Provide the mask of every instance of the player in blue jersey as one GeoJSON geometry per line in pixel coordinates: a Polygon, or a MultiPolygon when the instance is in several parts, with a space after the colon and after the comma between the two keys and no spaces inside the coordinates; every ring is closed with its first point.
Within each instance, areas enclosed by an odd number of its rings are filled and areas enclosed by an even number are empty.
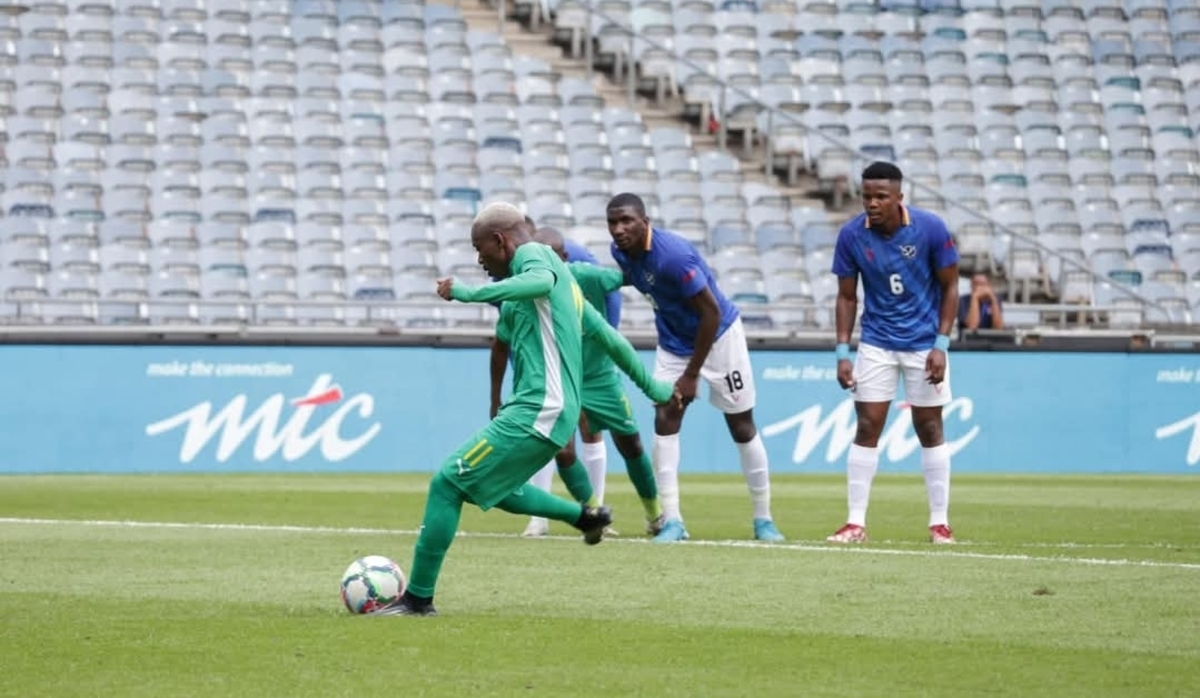
{"type": "Polygon", "coordinates": [[[625,192],[612,198],[607,206],[607,224],[613,241],[612,256],[625,274],[625,282],[646,295],[654,306],[658,338],[655,378],[674,382],[681,401],[656,407],[652,456],[663,513],[650,527],[656,542],[681,541],[688,537],[680,510],[678,476],[680,457],[679,432],[687,405],[696,398],[701,377],[708,383],[710,403],[724,413],[727,426],[736,445],[754,509],[753,530],[755,539],[774,542],[784,540],[771,517],[768,455],[752,416],[756,398],[753,370],[738,308],[723,295],[704,259],[692,244],[675,233],[652,228],[641,198],[625,192]]]}
{"type": "Polygon", "coordinates": [[[950,457],[943,433],[943,408],[951,399],[948,353],[951,332],[958,310],[958,252],[944,222],[933,213],[903,205],[901,169],[890,163],[875,162],[862,173],[862,198],[865,211],[844,225],[837,239],[832,268],[840,286],[836,302],[837,378],[841,386],[854,392],[858,428],[847,459],[848,521],[826,540],[837,543],[866,542],[865,522],[871,486],[879,458],[877,446],[899,381],[902,377],[914,427],[922,448],[921,459],[930,510],[929,531],[933,544],[949,544],[955,542],[948,520],[950,457]],[[855,362],[851,362],[849,344],[857,310],[857,287],[861,277],[864,300],[861,337],[855,362]]]}
{"type": "MultiPolygon", "coordinates": [[[[572,496],[583,502],[604,502],[607,465],[607,450],[602,430],[592,430],[588,425],[586,415],[581,413],[579,434],[581,443],[577,460],[573,441],[549,463],[532,477],[529,484],[547,492],[551,490],[554,474],[557,469],[572,496]],[[577,467],[577,463],[582,463],[587,482],[581,482],[580,474],[570,469],[577,467]]],[[[565,261],[598,264],[598,260],[583,246],[564,238],[560,232],[550,226],[538,229],[536,239],[546,244],[559,240],[566,253],[565,261]]],[[[494,342],[492,367],[493,385],[492,397],[493,409],[499,408],[499,396],[497,370],[502,378],[506,359],[502,360],[496,356],[506,352],[506,348],[494,342]]],[[[617,291],[605,295],[605,315],[611,327],[618,328],[621,305],[621,294],[617,291]]],[[[543,537],[549,534],[549,521],[541,517],[532,517],[521,535],[525,537],[543,537]]],[[[613,537],[617,532],[610,527],[604,533],[613,537]]],[[[532,219],[526,218],[527,222],[533,225],[532,219]]]]}

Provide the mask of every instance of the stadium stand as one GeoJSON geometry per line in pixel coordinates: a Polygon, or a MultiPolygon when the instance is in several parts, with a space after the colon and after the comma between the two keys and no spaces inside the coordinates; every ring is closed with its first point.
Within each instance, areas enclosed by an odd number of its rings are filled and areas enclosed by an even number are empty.
{"type": "MultiPolygon", "coordinates": [[[[908,197],[951,221],[967,264],[1000,275],[1017,305],[1009,317],[1020,324],[1075,321],[1116,327],[1190,322],[1200,304],[1200,7],[1183,0],[863,0],[600,0],[536,0],[482,10],[406,1],[320,0],[7,0],[0,3],[0,319],[9,324],[123,325],[244,323],[293,326],[489,327],[493,310],[433,302],[433,280],[442,273],[485,282],[463,233],[481,202],[520,202],[537,221],[559,227],[607,261],[604,203],[618,190],[642,193],[656,221],[687,236],[707,251],[724,287],[741,303],[753,332],[825,331],[832,325],[829,255],[839,222],[853,213],[854,174],[867,159],[894,159],[910,174],[908,197]],[[540,44],[539,56],[560,44],[579,69],[518,50],[540,44]],[[611,89],[590,68],[606,71],[629,90],[611,89]],[[653,109],[671,115],[673,125],[643,117],[653,109]]],[[[631,295],[622,324],[635,330],[652,326],[650,308],[631,295]]]]}
{"type": "MultiPolygon", "coordinates": [[[[595,35],[600,52],[613,52],[612,65],[635,65],[650,50],[650,75],[662,74],[662,50],[680,57],[665,78],[684,92],[682,116],[715,114],[722,130],[739,131],[745,150],[763,146],[769,166],[793,181],[800,170],[814,173],[821,189],[854,188],[854,174],[864,159],[896,159],[911,176],[910,201],[943,213],[956,232],[968,264],[1005,275],[1017,300],[1035,298],[1121,307],[1109,320],[1115,325],[1189,322],[1200,298],[1195,235],[1200,229],[1200,182],[1196,131],[1200,126],[1200,5],[1152,0],[969,0],[741,2],[607,0],[592,6],[565,0],[540,4],[531,14],[552,16],[562,36],[578,31],[595,35]],[[622,27],[631,27],[639,38],[621,43],[622,27]]],[[[626,73],[634,82],[646,79],[635,70],[626,73]]]]}

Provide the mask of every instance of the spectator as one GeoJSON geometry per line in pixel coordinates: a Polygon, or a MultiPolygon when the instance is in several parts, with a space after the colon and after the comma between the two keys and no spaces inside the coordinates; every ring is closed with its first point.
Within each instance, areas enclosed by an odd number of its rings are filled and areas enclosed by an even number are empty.
{"type": "Polygon", "coordinates": [[[960,328],[964,331],[972,331],[982,329],[990,329],[994,330],[1003,329],[1002,307],[987,275],[982,273],[976,273],[971,280],[971,290],[969,294],[961,299],[958,317],[960,328]]]}

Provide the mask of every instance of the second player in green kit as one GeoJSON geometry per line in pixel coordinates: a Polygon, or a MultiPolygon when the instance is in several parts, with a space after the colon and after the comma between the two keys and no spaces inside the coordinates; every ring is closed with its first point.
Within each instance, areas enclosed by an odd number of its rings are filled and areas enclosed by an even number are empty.
{"type": "Polygon", "coordinates": [[[445,278],[437,283],[441,297],[466,302],[504,302],[498,332],[506,336],[512,352],[513,394],[492,421],[453,452],[432,478],[406,591],[398,601],[378,611],[376,615],[436,615],[432,601],[441,566],[458,529],[463,503],[471,503],[485,510],[495,507],[511,513],[540,516],[569,523],[583,532],[588,544],[600,543],[602,531],[612,520],[608,507],[592,507],[562,499],[522,484],[572,438],[579,419],[583,337],[586,331],[612,352],[644,389],[666,402],[673,390],[666,382],[654,381],[627,342],[585,303],[582,292],[562,260],[545,246],[534,242],[521,212],[509,204],[492,204],[479,213],[472,227],[472,242],[489,274],[504,280],[475,289],[445,278]]]}
{"type": "MultiPolygon", "coordinates": [[[[585,417],[580,426],[593,434],[608,431],[626,466],[626,471],[642,504],[650,529],[661,518],[662,510],[659,501],[652,463],[642,444],[633,411],[609,352],[585,329],[583,340],[583,382],[581,390],[582,411],[585,417]]],[[[618,270],[581,262],[566,264],[580,288],[586,302],[599,313],[605,312],[608,294],[624,285],[623,274],[618,270]]],[[[582,503],[599,503],[575,466],[561,467],[565,461],[569,464],[574,462],[573,441],[558,455],[559,471],[572,495],[582,503]]],[[[538,231],[536,239],[549,247],[565,262],[568,256],[562,234],[551,228],[544,228],[538,231]]],[[[534,517],[526,529],[526,535],[533,531],[543,536],[548,531],[547,522],[534,517]]],[[[493,392],[498,390],[500,376],[493,374],[493,392]]],[[[596,331],[612,331],[606,326],[596,331]]]]}
{"type": "MultiPolygon", "coordinates": [[[[647,520],[651,525],[662,516],[652,463],[642,444],[637,424],[634,418],[631,404],[608,354],[601,351],[585,335],[583,350],[583,385],[581,395],[581,404],[588,428],[594,433],[608,430],[625,463],[628,475],[644,508],[647,520]]],[[[619,270],[581,263],[572,263],[567,265],[582,290],[586,301],[597,309],[603,308],[607,292],[621,288],[624,278],[619,270]]]]}

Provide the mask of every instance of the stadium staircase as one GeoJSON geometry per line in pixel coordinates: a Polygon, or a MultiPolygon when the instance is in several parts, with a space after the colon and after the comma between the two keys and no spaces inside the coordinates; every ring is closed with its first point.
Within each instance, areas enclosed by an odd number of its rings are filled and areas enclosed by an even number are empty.
{"type": "MultiPolygon", "coordinates": [[[[484,0],[429,0],[431,4],[441,4],[457,7],[471,30],[500,33],[516,55],[541,59],[557,70],[561,78],[587,78],[608,106],[628,108],[640,114],[649,130],[660,126],[681,127],[688,122],[684,119],[682,101],[667,94],[660,104],[654,97],[638,93],[633,104],[629,102],[627,86],[614,80],[611,71],[607,73],[598,68],[589,72],[585,57],[570,57],[567,51],[553,41],[553,23],[544,21],[532,29],[527,18],[513,14],[511,2],[504,5],[509,11],[501,24],[497,6],[484,0]]],[[[817,182],[811,175],[801,172],[793,187],[778,177],[766,177],[763,148],[753,148],[748,152],[738,144],[730,143],[726,151],[738,157],[746,181],[771,185],[790,198],[794,206],[826,206],[826,201],[815,197],[817,182]]],[[[717,136],[708,129],[691,122],[689,132],[699,153],[720,149],[717,136]]]]}
{"type": "MultiPolygon", "coordinates": [[[[634,103],[630,103],[628,88],[623,77],[614,75],[610,66],[606,71],[598,66],[589,71],[586,58],[569,56],[569,51],[553,40],[553,22],[544,20],[534,28],[527,13],[514,13],[510,0],[504,3],[505,16],[501,22],[501,7],[487,0],[428,0],[432,3],[456,7],[472,31],[501,33],[515,55],[540,59],[552,66],[562,78],[588,79],[609,106],[628,108],[640,114],[649,129],[661,126],[687,127],[698,153],[722,149],[714,129],[704,128],[694,119],[685,119],[682,99],[666,94],[660,102],[654,94],[635,93],[634,103]]],[[[794,207],[806,206],[827,208],[832,222],[839,223],[856,210],[856,201],[833,202],[818,193],[818,181],[811,173],[800,171],[791,187],[784,178],[766,174],[765,149],[761,147],[745,148],[742,143],[732,140],[726,144],[725,151],[739,158],[746,181],[771,185],[788,197],[794,207]]],[[[1001,268],[993,283],[998,292],[1007,295],[1008,281],[1001,268]]],[[[1032,302],[1053,302],[1053,298],[1034,292],[1032,302]]]]}

